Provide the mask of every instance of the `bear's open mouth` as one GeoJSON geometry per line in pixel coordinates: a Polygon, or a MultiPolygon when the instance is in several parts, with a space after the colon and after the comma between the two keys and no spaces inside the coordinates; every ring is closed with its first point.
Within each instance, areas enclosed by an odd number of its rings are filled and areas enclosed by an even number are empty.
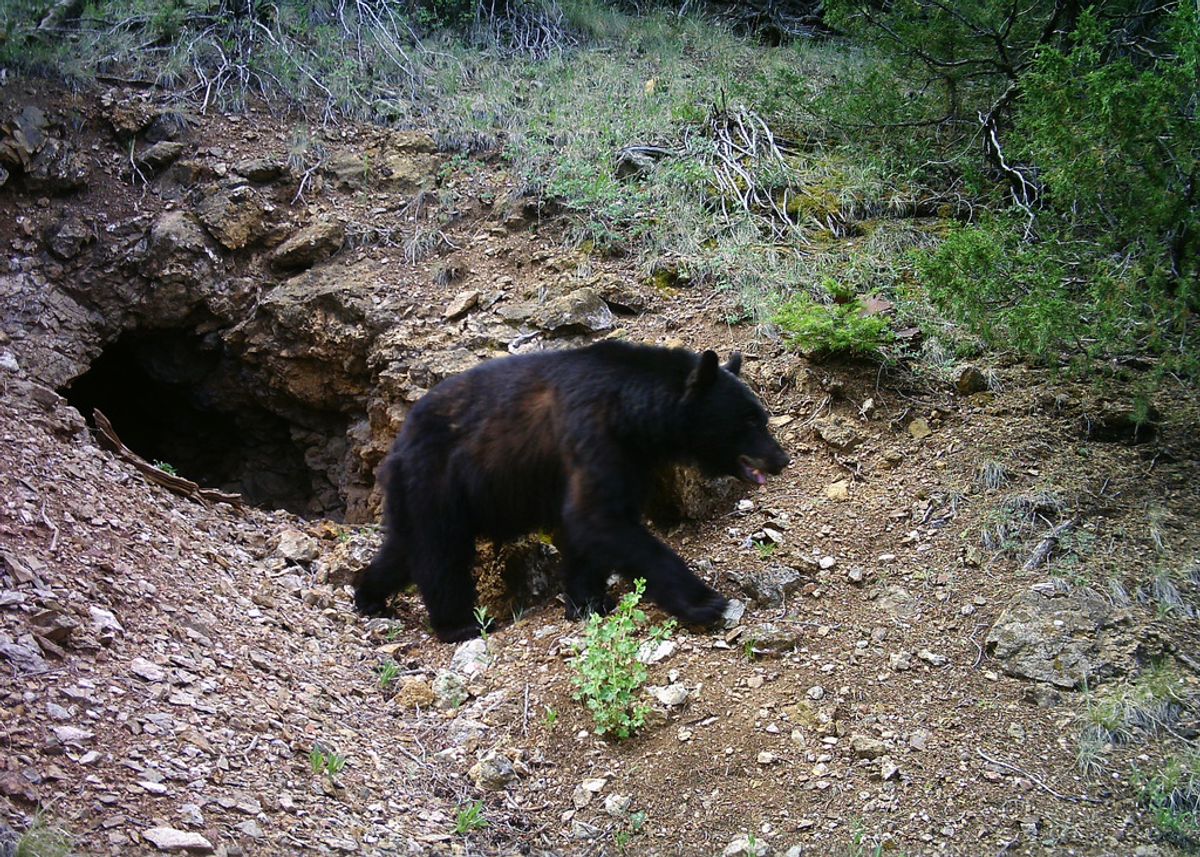
{"type": "Polygon", "coordinates": [[[765,485],[767,480],[765,475],[760,468],[762,462],[752,459],[747,456],[740,456],[738,460],[739,470],[737,477],[743,481],[755,485],[765,485]]]}

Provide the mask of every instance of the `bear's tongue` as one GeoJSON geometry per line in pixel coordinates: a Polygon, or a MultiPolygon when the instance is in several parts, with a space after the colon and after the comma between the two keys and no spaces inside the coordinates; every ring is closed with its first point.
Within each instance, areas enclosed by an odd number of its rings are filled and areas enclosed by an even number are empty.
{"type": "Polygon", "coordinates": [[[743,469],[743,475],[746,481],[755,483],[760,486],[765,485],[767,481],[766,476],[759,470],[751,466],[747,463],[743,461],[741,465],[743,469]]]}

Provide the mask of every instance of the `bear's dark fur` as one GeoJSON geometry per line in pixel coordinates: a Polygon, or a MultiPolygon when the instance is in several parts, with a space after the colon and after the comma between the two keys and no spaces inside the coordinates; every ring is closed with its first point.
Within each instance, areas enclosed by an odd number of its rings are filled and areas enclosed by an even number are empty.
{"type": "Polygon", "coordinates": [[[647,595],[686,623],[711,624],[722,615],[727,601],[693,574],[681,558],[644,529],[642,507],[656,471],[669,464],[692,461],[709,475],[731,475],[756,485],[782,470],[789,458],[768,432],[766,412],[739,377],[740,354],[721,367],[716,354],[606,342],[579,349],[491,360],[437,385],[412,408],[383,468],[385,491],[385,541],[357,585],[356,604],[364,614],[385,612],[387,599],[411,580],[418,584],[434,630],[444,642],[465,639],[479,634],[473,614],[476,593],[472,573],[476,536],[503,541],[537,530],[551,531],[561,552],[569,617],[610,609],[605,580],[614,569],[629,578],[645,577],[647,595]]]}

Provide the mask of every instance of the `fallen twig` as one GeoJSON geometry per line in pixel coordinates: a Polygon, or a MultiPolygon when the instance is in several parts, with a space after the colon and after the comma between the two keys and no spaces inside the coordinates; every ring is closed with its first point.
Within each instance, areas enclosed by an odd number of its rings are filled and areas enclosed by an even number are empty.
{"type": "Polygon", "coordinates": [[[150,481],[176,493],[202,503],[215,502],[226,502],[238,508],[244,504],[241,494],[230,494],[213,489],[203,488],[190,480],[168,473],[150,463],[124,445],[116,433],[110,421],[99,409],[94,409],[93,416],[102,445],[114,452],[130,463],[150,481]]]}
{"type": "Polygon", "coordinates": [[[1086,796],[1076,796],[1066,795],[1057,791],[1033,775],[1013,764],[990,757],[980,749],[976,748],[979,756],[989,763],[1008,769],[1025,777],[1036,785],[1060,800],[1078,803],[1102,804],[1104,801],[1086,796]]]}
{"type": "Polygon", "coordinates": [[[1077,520],[1072,518],[1057,525],[1042,539],[1022,568],[1023,571],[1033,571],[1046,561],[1056,545],[1060,537],[1069,532],[1075,527],[1077,520]]]}

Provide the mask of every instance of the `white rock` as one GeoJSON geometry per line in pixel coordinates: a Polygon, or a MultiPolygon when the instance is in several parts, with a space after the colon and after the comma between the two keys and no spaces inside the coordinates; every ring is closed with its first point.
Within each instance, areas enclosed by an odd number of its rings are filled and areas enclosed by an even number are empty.
{"type": "Polygon", "coordinates": [[[93,630],[102,637],[111,637],[124,633],[124,629],[111,611],[93,605],[89,607],[89,616],[93,630]]]}
{"type": "Polygon", "coordinates": [[[723,628],[730,629],[737,627],[740,623],[745,613],[746,607],[744,603],[736,599],[731,599],[728,603],[725,611],[723,615],[723,628]]]}
{"type": "Polygon", "coordinates": [[[276,552],[286,560],[298,563],[306,563],[315,560],[319,554],[319,547],[316,540],[310,536],[294,528],[287,528],[279,535],[276,552]]]}
{"type": "Polygon", "coordinates": [[[637,657],[640,662],[646,664],[656,664],[671,656],[677,649],[677,643],[672,640],[663,640],[656,644],[652,641],[647,641],[640,646],[637,657]]]}
{"type": "Polygon", "coordinates": [[[78,744],[89,741],[94,737],[94,733],[86,730],[71,726],[57,726],[52,730],[58,740],[63,744],[78,744]]]}
{"type": "Polygon", "coordinates": [[[165,677],[165,672],[163,668],[144,658],[140,657],[135,657],[130,664],[130,670],[137,676],[147,681],[154,682],[161,682],[165,677]]]}
{"type": "Polygon", "coordinates": [[[940,654],[935,653],[927,649],[923,649],[918,653],[917,657],[935,667],[943,666],[948,663],[948,658],[940,654]]]}
{"type": "Polygon", "coordinates": [[[149,828],[141,833],[143,837],[161,851],[184,851],[200,853],[209,853],[214,850],[212,844],[203,836],[197,833],[188,832],[166,827],[149,828]]]}
{"type": "Polygon", "coordinates": [[[833,556],[825,555],[819,561],[819,567],[823,570],[827,570],[836,567],[837,561],[833,556]]]}
{"type": "Polygon", "coordinates": [[[632,803],[632,798],[630,795],[618,794],[611,794],[605,798],[604,805],[604,809],[605,813],[613,817],[619,818],[627,814],[632,803]]]}
{"type": "Polygon", "coordinates": [[[647,689],[652,696],[665,706],[672,707],[681,705],[688,699],[688,690],[682,683],[674,683],[663,687],[649,686],[647,689]]]}
{"type": "Polygon", "coordinates": [[[486,641],[481,638],[477,638],[461,643],[452,657],[449,669],[453,672],[467,677],[471,677],[479,675],[486,671],[493,659],[489,652],[486,641]]]}
{"type": "Polygon", "coordinates": [[[806,694],[809,698],[815,701],[823,699],[826,693],[825,689],[820,684],[809,688],[806,694]]]}

